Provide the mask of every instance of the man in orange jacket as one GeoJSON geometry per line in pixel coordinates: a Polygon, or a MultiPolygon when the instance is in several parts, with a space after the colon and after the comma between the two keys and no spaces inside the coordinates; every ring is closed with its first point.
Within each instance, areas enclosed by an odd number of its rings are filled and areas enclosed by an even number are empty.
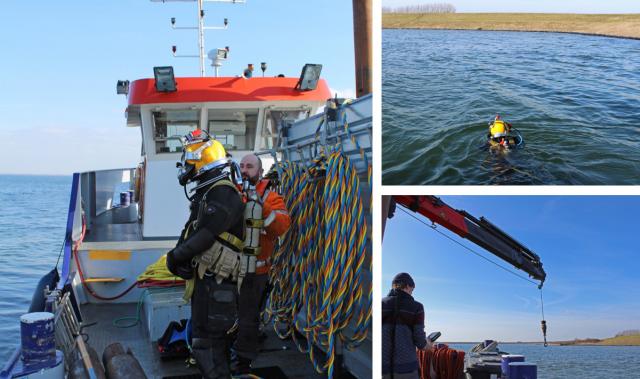
{"type": "Polygon", "coordinates": [[[262,178],[263,170],[261,161],[255,154],[250,154],[242,158],[240,165],[240,169],[244,180],[248,182],[255,187],[263,206],[262,213],[264,227],[259,242],[261,250],[257,258],[256,270],[255,274],[247,274],[242,283],[239,299],[238,321],[238,333],[235,344],[235,350],[238,357],[233,374],[249,374],[251,367],[251,362],[258,356],[259,342],[259,324],[260,306],[268,280],[268,275],[271,264],[271,256],[278,238],[285,234],[290,225],[291,221],[283,199],[271,186],[270,180],[262,178]]]}

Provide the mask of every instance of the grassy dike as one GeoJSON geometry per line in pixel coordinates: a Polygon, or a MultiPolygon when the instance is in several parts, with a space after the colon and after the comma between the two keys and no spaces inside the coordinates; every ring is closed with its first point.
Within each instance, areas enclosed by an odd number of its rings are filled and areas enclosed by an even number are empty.
{"type": "Polygon", "coordinates": [[[589,339],[578,339],[571,341],[563,341],[551,342],[550,344],[554,345],[569,346],[640,346],[640,334],[631,335],[619,336],[603,339],[587,338],[589,339]]]}
{"type": "Polygon", "coordinates": [[[560,32],[640,39],[640,14],[547,14],[525,13],[463,13],[443,14],[383,13],[382,18],[382,27],[389,29],[450,29],[473,30],[518,31],[560,32]]]}

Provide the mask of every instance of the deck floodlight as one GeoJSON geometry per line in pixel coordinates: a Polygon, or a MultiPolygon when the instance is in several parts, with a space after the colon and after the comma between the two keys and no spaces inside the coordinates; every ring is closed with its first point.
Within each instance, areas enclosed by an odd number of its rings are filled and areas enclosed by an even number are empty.
{"type": "Polygon", "coordinates": [[[128,95],[129,91],[129,83],[131,83],[127,80],[118,80],[117,83],[117,94],[121,94],[128,95]]]}
{"type": "Polygon", "coordinates": [[[322,64],[305,64],[302,70],[300,78],[295,88],[302,91],[314,90],[316,89],[322,68],[322,64]]]}
{"type": "Polygon", "coordinates": [[[160,67],[153,67],[154,73],[156,91],[160,92],[173,92],[177,90],[177,82],[176,84],[173,68],[172,66],[164,66],[160,67]]]}
{"type": "Polygon", "coordinates": [[[172,27],[175,26],[176,18],[174,17],[171,18],[171,23],[172,27]]]}
{"type": "Polygon", "coordinates": [[[226,18],[224,18],[224,26],[227,27],[228,23],[228,19],[226,18]]]}
{"type": "Polygon", "coordinates": [[[228,50],[226,49],[222,49],[218,48],[216,54],[216,58],[221,59],[227,59],[228,55],[228,50]]]}
{"type": "Polygon", "coordinates": [[[261,62],[261,63],[260,67],[262,71],[262,75],[264,78],[264,74],[267,68],[267,63],[265,62],[261,62]]]}

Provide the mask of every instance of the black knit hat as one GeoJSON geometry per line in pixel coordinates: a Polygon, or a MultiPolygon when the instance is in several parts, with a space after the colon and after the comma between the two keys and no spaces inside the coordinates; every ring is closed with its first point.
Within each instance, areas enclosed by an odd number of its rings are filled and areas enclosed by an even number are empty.
{"type": "Polygon", "coordinates": [[[393,278],[392,285],[397,284],[402,284],[415,288],[415,284],[411,276],[407,273],[399,273],[393,278]]]}

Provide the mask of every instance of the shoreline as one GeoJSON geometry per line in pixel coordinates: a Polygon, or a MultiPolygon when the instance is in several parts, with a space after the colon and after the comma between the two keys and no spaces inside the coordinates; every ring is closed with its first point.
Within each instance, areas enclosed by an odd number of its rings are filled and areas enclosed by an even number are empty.
{"type": "Polygon", "coordinates": [[[620,36],[604,34],[589,33],[585,32],[561,31],[539,30],[526,30],[504,29],[481,29],[483,28],[476,29],[454,28],[436,28],[414,27],[398,27],[388,28],[384,27],[381,29],[398,30],[432,30],[455,31],[467,31],[490,32],[508,32],[531,33],[549,33],[566,34],[590,36],[597,37],[633,40],[640,40],[640,37],[620,36]]]}
{"type": "Polygon", "coordinates": [[[640,14],[606,14],[602,15],[572,14],[509,13],[463,13],[441,14],[393,13],[384,13],[382,17],[382,29],[459,30],[482,31],[522,32],[543,33],[559,33],[636,40],[640,40],[640,14]]]}
{"type": "MultiPolygon", "coordinates": [[[[640,346],[640,345],[636,344],[610,344],[588,343],[577,343],[555,342],[548,342],[548,346],[566,346],[570,347],[575,346],[603,347],[636,347],[640,346]]],[[[543,345],[543,342],[499,342],[499,345],[543,345]]],[[[474,345],[478,344],[478,342],[441,342],[448,345],[457,344],[465,344],[474,345]]]]}

